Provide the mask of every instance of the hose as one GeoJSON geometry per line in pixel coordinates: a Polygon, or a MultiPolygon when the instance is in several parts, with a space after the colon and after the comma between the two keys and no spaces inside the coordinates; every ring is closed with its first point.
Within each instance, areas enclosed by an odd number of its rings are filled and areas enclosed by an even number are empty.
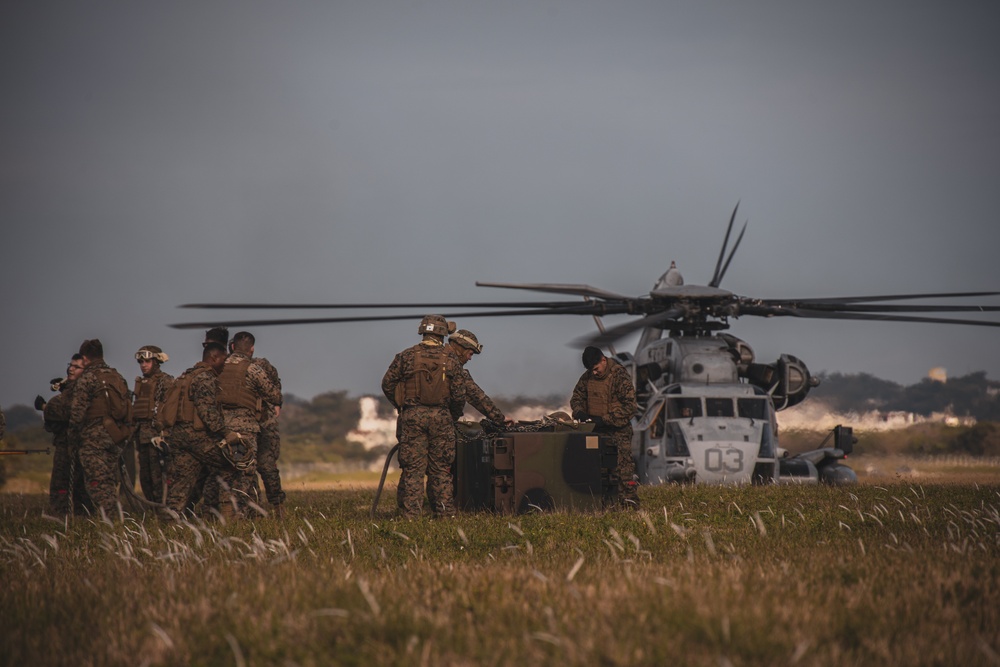
{"type": "Polygon", "coordinates": [[[386,456],[381,477],[371,510],[371,517],[374,518],[383,488],[388,469],[393,455],[396,453],[400,446],[398,442],[389,451],[386,456]]]}

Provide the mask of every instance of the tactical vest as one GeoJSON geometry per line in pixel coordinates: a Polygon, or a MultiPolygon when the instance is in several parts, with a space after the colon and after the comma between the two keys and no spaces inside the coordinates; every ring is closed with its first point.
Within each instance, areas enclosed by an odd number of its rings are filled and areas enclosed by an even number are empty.
{"type": "Polygon", "coordinates": [[[133,415],[133,419],[137,421],[152,421],[154,413],[154,403],[158,377],[155,375],[149,378],[140,376],[136,378],[134,392],[133,415]]]}
{"type": "Polygon", "coordinates": [[[610,401],[611,377],[613,372],[618,364],[613,359],[608,359],[608,363],[606,371],[603,377],[599,378],[595,377],[592,372],[586,383],[587,391],[587,411],[589,415],[603,418],[607,417],[610,411],[610,401]]]}
{"type": "Polygon", "coordinates": [[[101,388],[90,404],[84,416],[84,420],[90,420],[108,417],[117,422],[130,422],[131,402],[128,397],[129,392],[126,382],[117,372],[110,368],[99,368],[94,371],[101,383],[101,388]]]}
{"type": "Polygon", "coordinates": [[[163,426],[168,428],[178,424],[192,423],[194,430],[201,431],[207,430],[197,411],[194,402],[191,397],[191,387],[194,379],[203,372],[213,372],[209,366],[197,365],[180,375],[167,392],[160,413],[160,421],[163,426]]]}
{"type": "Polygon", "coordinates": [[[253,411],[259,416],[261,412],[262,401],[247,385],[247,374],[251,363],[251,359],[241,358],[237,359],[229,358],[226,362],[219,377],[220,390],[219,395],[219,402],[225,408],[243,407],[253,411]]]}
{"type": "Polygon", "coordinates": [[[436,407],[446,405],[451,392],[450,380],[447,375],[448,354],[443,346],[430,346],[422,345],[415,351],[411,368],[405,370],[403,379],[404,397],[402,404],[416,404],[436,407]]]}

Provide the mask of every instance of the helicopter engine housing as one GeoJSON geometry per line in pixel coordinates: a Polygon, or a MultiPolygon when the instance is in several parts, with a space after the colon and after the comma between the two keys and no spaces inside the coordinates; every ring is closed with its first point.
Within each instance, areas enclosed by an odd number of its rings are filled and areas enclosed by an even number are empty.
{"type": "Polygon", "coordinates": [[[750,363],[740,375],[754,385],[771,394],[776,409],[781,410],[796,405],[804,400],[812,388],[819,385],[819,378],[813,377],[804,362],[792,355],[782,354],[778,360],[772,364],[750,363]]]}

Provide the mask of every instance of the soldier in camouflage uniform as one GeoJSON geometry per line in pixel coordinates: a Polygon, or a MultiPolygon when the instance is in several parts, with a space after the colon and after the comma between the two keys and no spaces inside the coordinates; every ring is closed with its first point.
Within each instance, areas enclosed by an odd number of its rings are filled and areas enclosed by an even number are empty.
{"type": "MultiPolygon", "coordinates": [[[[449,336],[447,349],[461,365],[461,371],[465,379],[466,402],[488,419],[498,425],[504,424],[507,420],[504,415],[485,392],[478,386],[465,366],[471,359],[473,355],[480,354],[483,348],[474,334],[462,328],[449,336]]],[[[463,410],[452,415],[456,422],[462,417],[464,410],[464,403],[463,410]]]]}
{"type": "MultiPolygon", "coordinates": [[[[231,352],[219,377],[220,392],[219,397],[227,430],[239,433],[245,446],[254,457],[258,451],[258,441],[265,404],[280,406],[282,402],[280,381],[275,381],[268,373],[265,366],[253,362],[252,356],[254,349],[255,337],[246,331],[235,334],[230,345],[231,352]]],[[[251,467],[239,481],[238,496],[241,501],[241,508],[245,508],[245,501],[256,489],[256,467],[251,467]]]]}
{"type": "MultiPolygon", "coordinates": [[[[461,439],[461,435],[457,429],[457,423],[463,416],[466,402],[491,421],[499,425],[508,422],[502,413],[473,379],[465,366],[474,354],[480,354],[482,346],[472,332],[462,329],[449,334],[448,345],[444,348],[459,363],[466,387],[466,401],[460,405],[456,405],[452,414],[453,421],[456,422],[456,444],[461,439]]],[[[397,505],[399,509],[403,509],[403,494],[397,494],[397,505]]],[[[397,440],[401,442],[401,419],[397,426],[397,440]]]]}
{"type": "MultiPolygon", "coordinates": [[[[189,501],[188,509],[193,510],[199,501],[203,501],[203,509],[219,510],[219,488],[216,475],[207,467],[203,468],[196,482],[189,501]]],[[[204,340],[202,344],[203,348],[211,342],[219,343],[228,354],[229,336],[229,331],[227,327],[215,327],[206,330],[204,340]]]]}
{"type": "Polygon", "coordinates": [[[69,427],[70,408],[75,382],[84,372],[84,363],[82,355],[74,354],[67,368],[67,378],[52,381],[51,389],[60,393],[47,402],[39,395],[35,401],[35,408],[42,410],[45,430],[53,434],[53,447],[54,451],[50,483],[48,513],[55,516],[64,516],[75,510],[78,513],[91,512],[93,507],[84,485],[82,466],[79,465],[78,452],[70,448],[68,431],[69,427]]]}
{"type": "Polygon", "coordinates": [[[118,504],[119,459],[130,429],[127,419],[130,407],[129,390],[126,382],[120,374],[105,363],[103,346],[99,339],[85,340],[80,349],[85,368],[75,385],[70,403],[69,434],[71,445],[77,444],[80,464],[83,470],[87,491],[96,508],[113,517],[118,504]]]}
{"type": "Polygon", "coordinates": [[[234,517],[234,505],[231,501],[232,489],[238,485],[243,474],[227,457],[224,448],[231,447],[239,441],[240,434],[227,430],[219,401],[219,378],[226,360],[226,348],[215,341],[204,345],[202,361],[186,371],[175,380],[175,386],[166,399],[162,411],[163,419],[169,420],[171,412],[175,417],[166,437],[171,449],[167,472],[167,495],[165,504],[173,512],[180,513],[185,510],[204,466],[221,478],[222,516],[229,518],[234,517]],[[172,398],[177,404],[171,405],[172,398]]]}
{"type": "Polygon", "coordinates": [[[134,354],[143,375],[135,377],[133,412],[134,438],[139,461],[139,478],[142,492],[147,500],[158,503],[163,501],[163,471],[160,464],[161,453],[151,440],[160,433],[161,428],[156,421],[157,408],[162,404],[168,390],[175,378],[161,370],[161,365],[170,358],[159,347],[152,345],[144,345],[134,354]]]}
{"type": "Polygon", "coordinates": [[[402,517],[415,518],[420,515],[423,503],[425,473],[427,477],[427,493],[434,516],[453,516],[455,511],[451,466],[455,458],[456,436],[452,414],[461,412],[466,399],[465,380],[458,361],[445,350],[444,336],[449,333],[449,324],[442,316],[428,315],[421,321],[418,331],[424,338],[420,343],[397,354],[383,377],[381,387],[388,400],[397,408],[401,422],[398,460],[401,470],[398,492],[402,497],[402,517]]]}
{"type": "MultiPolygon", "coordinates": [[[[257,469],[263,483],[267,500],[271,505],[276,517],[282,519],[284,515],[283,506],[286,496],[282,489],[280,475],[277,465],[277,461],[280,455],[280,436],[278,426],[278,419],[282,405],[265,400],[263,404],[263,419],[258,437],[257,469]]],[[[261,367],[281,395],[281,385],[280,378],[274,366],[266,358],[254,357],[253,364],[261,367]]]]}
{"type": "Polygon", "coordinates": [[[573,391],[570,403],[574,418],[583,421],[588,419],[595,423],[595,433],[610,436],[618,452],[618,462],[616,472],[620,486],[620,498],[626,507],[638,508],[637,483],[635,479],[635,465],[632,453],[632,440],[633,432],[631,421],[637,410],[634,385],[628,371],[614,359],[606,358],[597,347],[587,347],[583,353],[583,364],[588,369],[580,378],[573,391]]]}

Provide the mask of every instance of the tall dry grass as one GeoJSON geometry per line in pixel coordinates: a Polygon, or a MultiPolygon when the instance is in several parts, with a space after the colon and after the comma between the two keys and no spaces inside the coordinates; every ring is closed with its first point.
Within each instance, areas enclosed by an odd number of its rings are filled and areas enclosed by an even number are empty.
{"type": "Polygon", "coordinates": [[[392,499],[383,498],[384,515],[368,518],[373,490],[293,493],[288,517],[229,525],[192,520],[168,526],[150,518],[53,520],[41,517],[44,497],[0,495],[0,663],[11,665],[560,665],[997,664],[1000,654],[1000,485],[924,485],[897,483],[838,489],[822,487],[642,488],[643,511],[593,514],[463,515],[451,521],[395,521],[387,515],[392,499]]]}

